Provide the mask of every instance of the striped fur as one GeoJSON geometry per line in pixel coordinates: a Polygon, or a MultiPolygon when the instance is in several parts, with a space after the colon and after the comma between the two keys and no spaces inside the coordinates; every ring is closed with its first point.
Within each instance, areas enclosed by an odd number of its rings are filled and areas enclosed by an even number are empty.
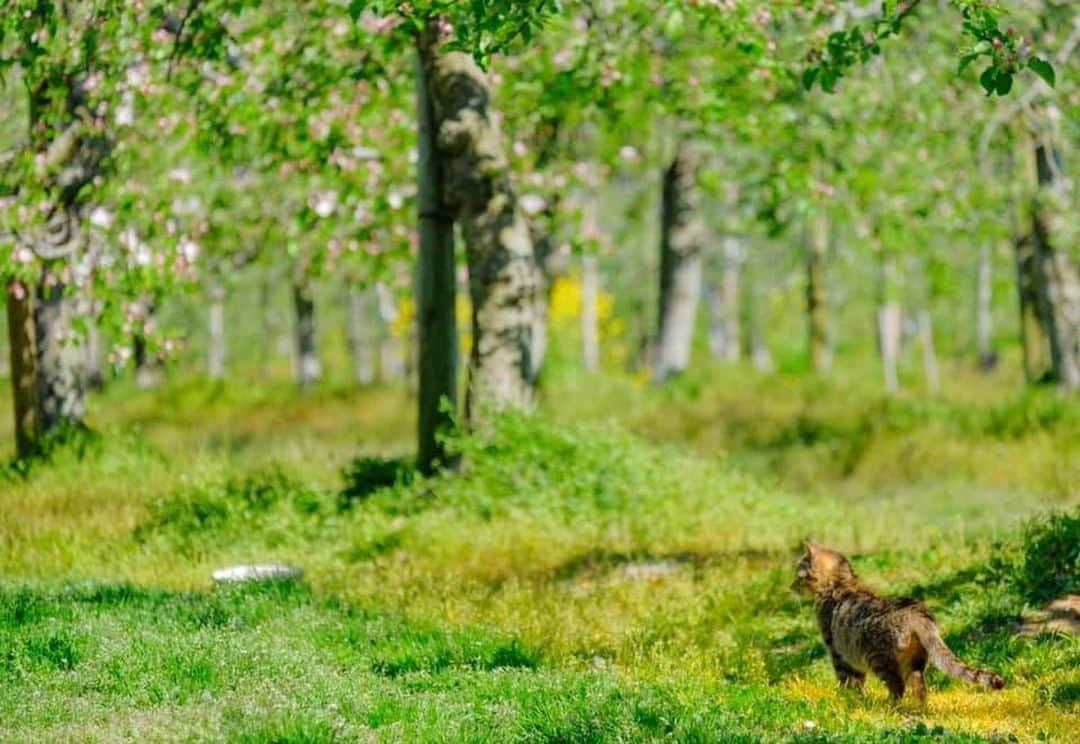
{"type": "Polygon", "coordinates": [[[994,672],[973,669],[956,658],[943,641],[934,619],[922,603],[910,598],[881,598],[856,576],[846,558],[837,552],[809,542],[806,551],[797,568],[792,590],[813,595],[819,627],[841,686],[861,689],[867,673],[872,672],[886,684],[892,697],[899,700],[908,690],[921,700],[925,700],[924,672],[928,662],[953,677],[992,689],[1001,689],[1004,685],[1002,678],[994,672]]]}

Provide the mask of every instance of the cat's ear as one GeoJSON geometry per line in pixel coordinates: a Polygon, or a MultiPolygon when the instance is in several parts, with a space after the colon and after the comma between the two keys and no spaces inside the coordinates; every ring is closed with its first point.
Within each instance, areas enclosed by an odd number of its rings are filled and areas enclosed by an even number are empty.
{"type": "Polygon", "coordinates": [[[805,544],[806,548],[808,554],[812,555],[816,555],[820,550],[822,546],[820,544],[813,540],[808,539],[805,544]]]}

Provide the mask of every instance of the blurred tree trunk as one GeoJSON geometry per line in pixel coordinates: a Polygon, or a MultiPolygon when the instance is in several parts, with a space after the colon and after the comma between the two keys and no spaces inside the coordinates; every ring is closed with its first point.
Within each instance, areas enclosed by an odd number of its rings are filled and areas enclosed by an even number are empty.
{"type": "Polygon", "coordinates": [[[940,378],[934,343],[931,314],[926,310],[921,310],[918,316],[918,329],[923,359],[924,372],[928,391],[935,396],[940,392],[940,378]]]}
{"type": "Polygon", "coordinates": [[[406,353],[402,340],[396,333],[395,327],[398,323],[400,316],[397,300],[389,286],[379,281],[375,288],[376,306],[378,318],[377,343],[379,358],[378,380],[401,382],[408,376],[406,353]]]}
{"type": "Polygon", "coordinates": [[[705,232],[700,213],[701,199],[697,179],[703,159],[697,149],[685,143],[680,143],[678,151],[663,176],[662,187],[660,261],[660,286],[657,341],[655,346],[654,375],[655,382],[662,382],[685,371],[689,365],[697,307],[702,287],[702,257],[705,232]]]}
{"type": "MultiPolygon", "coordinates": [[[[538,273],[539,282],[535,295],[535,306],[532,336],[533,385],[539,384],[539,377],[547,354],[549,329],[551,293],[556,281],[567,269],[569,255],[556,248],[549,233],[533,221],[529,226],[538,273]]],[[[546,216],[551,217],[550,207],[546,216]]]]}
{"type": "Polygon", "coordinates": [[[422,63],[434,116],[436,149],[442,166],[442,193],[463,233],[469,270],[473,336],[465,411],[472,424],[480,423],[489,411],[532,406],[537,368],[532,356],[536,298],[540,281],[529,230],[508,179],[508,167],[503,138],[489,112],[490,92],[486,76],[469,54],[437,49],[433,23],[421,45],[422,63]]]}
{"type": "Polygon", "coordinates": [[[993,370],[997,363],[997,355],[993,347],[992,328],[992,251],[990,245],[983,245],[979,250],[977,269],[976,316],[976,347],[978,358],[978,366],[981,371],[988,371],[993,370]]]}
{"type": "MultiPolygon", "coordinates": [[[[145,390],[152,389],[160,385],[163,375],[160,361],[157,357],[150,355],[148,342],[143,328],[138,328],[133,334],[132,340],[136,387],[145,390]]],[[[139,303],[141,310],[141,316],[140,320],[144,326],[152,326],[155,312],[155,305],[152,300],[144,298],[139,303]]]]}
{"type": "Polygon", "coordinates": [[[879,351],[882,362],[886,392],[894,395],[900,388],[898,367],[903,331],[903,314],[901,304],[896,298],[896,283],[895,268],[891,260],[883,255],[881,259],[878,291],[879,295],[877,321],[879,351]]]}
{"type": "Polygon", "coordinates": [[[591,253],[586,253],[581,256],[581,317],[582,363],[585,370],[592,372],[598,371],[600,367],[600,360],[598,310],[599,282],[597,256],[591,253]]]}
{"type": "Polygon", "coordinates": [[[35,450],[38,431],[36,395],[36,337],[32,296],[25,286],[17,282],[11,282],[7,287],[6,298],[11,379],[13,398],[14,428],[16,443],[16,456],[22,458],[30,456],[35,450]]]}
{"type": "Polygon", "coordinates": [[[709,340],[710,352],[715,359],[732,363],[738,362],[741,352],[740,313],[740,279],[742,256],[742,244],[738,237],[728,236],[723,241],[723,262],[720,281],[718,288],[713,281],[706,284],[705,295],[709,321],[709,340]]]}
{"type": "Polygon", "coordinates": [[[762,305],[764,301],[762,288],[754,262],[746,260],[743,265],[743,273],[742,311],[745,334],[741,342],[743,349],[757,371],[769,374],[776,369],[768,346],[764,329],[762,305]]]}
{"type": "Polygon", "coordinates": [[[102,312],[102,303],[94,298],[88,289],[81,296],[81,314],[87,318],[85,341],[83,347],[83,366],[85,377],[85,385],[88,390],[101,391],[104,387],[105,380],[102,343],[99,323],[102,312]]]}
{"type": "Polygon", "coordinates": [[[828,334],[828,291],[826,271],[830,227],[828,217],[822,213],[810,217],[807,228],[806,245],[806,292],[810,368],[817,373],[826,373],[831,365],[831,357],[828,334]]]}
{"type": "Polygon", "coordinates": [[[226,378],[227,350],[224,311],[225,289],[222,283],[218,281],[213,281],[208,290],[208,374],[211,379],[220,380],[226,378]]]}
{"type": "Polygon", "coordinates": [[[350,359],[352,363],[354,382],[359,386],[369,385],[374,382],[376,374],[374,357],[375,339],[371,324],[372,302],[369,290],[361,290],[350,282],[346,288],[346,336],[350,359]]]}
{"type": "Polygon", "coordinates": [[[292,291],[295,315],[296,373],[297,381],[302,391],[310,390],[321,377],[322,371],[318,350],[317,332],[313,291],[311,282],[307,277],[300,276],[293,278],[292,291]]]}
{"type": "Polygon", "coordinates": [[[450,465],[441,437],[452,428],[458,405],[458,341],[456,317],[456,281],[454,215],[444,192],[446,165],[437,143],[439,128],[430,77],[435,55],[433,32],[429,29],[419,41],[416,67],[417,75],[419,256],[416,282],[418,345],[418,467],[428,474],[441,464],[450,465]]]}

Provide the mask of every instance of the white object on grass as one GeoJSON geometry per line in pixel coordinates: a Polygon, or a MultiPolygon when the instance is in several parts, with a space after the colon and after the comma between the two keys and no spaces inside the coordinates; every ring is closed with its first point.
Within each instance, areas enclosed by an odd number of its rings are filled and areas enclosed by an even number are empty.
{"type": "Polygon", "coordinates": [[[267,580],[274,580],[298,578],[304,573],[299,568],[283,564],[250,564],[233,566],[214,571],[212,575],[214,581],[220,583],[234,583],[267,580]]]}

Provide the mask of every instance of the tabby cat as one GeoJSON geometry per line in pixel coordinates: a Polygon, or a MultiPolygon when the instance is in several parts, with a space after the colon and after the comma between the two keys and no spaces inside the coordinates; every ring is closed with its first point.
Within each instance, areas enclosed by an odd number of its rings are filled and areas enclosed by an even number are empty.
{"type": "Polygon", "coordinates": [[[1005,684],[1000,676],[990,671],[972,669],[956,658],[944,643],[933,617],[919,601],[909,598],[889,599],[881,598],[855,575],[848,560],[838,552],[811,542],[806,545],[806,552],[798,564],[793,590],[814,596],[817,620],[841,687],[861,689],[867,672],[873,672],[885,683],[893,699],[900,699],[908,689],[923,702],[926,695],[923,674],[928,661],[945,673],[971,683],[999,690],[1005,684]]]}

